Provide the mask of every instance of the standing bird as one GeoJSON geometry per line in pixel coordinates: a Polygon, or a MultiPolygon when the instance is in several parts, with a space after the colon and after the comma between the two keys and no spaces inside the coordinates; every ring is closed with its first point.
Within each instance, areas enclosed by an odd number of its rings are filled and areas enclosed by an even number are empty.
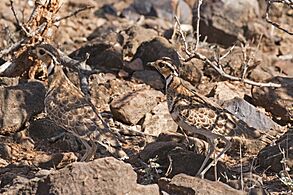
{"type": "Polygon", "coordinates": [[[188,82],[179,77],[179,74],[175,65],[173,64],[172,59],[166,57],[150,63],[150,65],[156,68],[165,79],[165,90],[167,98],[168,109],[174,121],[183,129],[188,133],[195,133],[206,137],[209,144],[207,155],[200,168],[197,174],[203,176],[216,161],[231,147],[231,142],[224,136],[229,136],[229,137],[237,135],[255,139],[260,137],[260,133],[255,129],[250,127],[245,123],[229,112],[210,100],[206,97],[198,93],[194,87],[188,82]],[[226,143],[224,149],[215,158],[210,164],[206,166],[207,162],[214,151],[216,146],[216,141],[219,139],[226,143]]]}
{"type": "Polygon", "coordinates": [[[99,115],[91,102],[88,101],[84,95],[67,77],[63,71],[58,51],[55,48],[48,44],[44,44],[40,45],[37,45],[33,52],[38,59],[41,60],[42,64],[47,67],[48,73],[48,90],[46,94],[44,103],[45,105],[45,111],[48,117],[59,126],[63,128],[81,140],[86,149],[85,153],[81,159],[81,161],[89,161],[91,157],[95,154],[97,147],[96,142],[104,147],[104,148],[115,156],[120,157],[125,157],[126,155],[121,148],[120,142],[114,133],[112,133],[107,125],[99,115]]]}

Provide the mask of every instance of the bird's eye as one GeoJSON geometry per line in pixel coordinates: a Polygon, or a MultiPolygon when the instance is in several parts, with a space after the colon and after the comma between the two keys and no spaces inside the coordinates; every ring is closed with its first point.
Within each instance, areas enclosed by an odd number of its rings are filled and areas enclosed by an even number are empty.
{"type": "Polygon", "coordinates": [[[164,64],[162,63],[160,63],[158,64],[160,68],[163,68],[164,66],[164,64]]]}
{"type": "Polygon", "coordinates": [[[46,52],[42,49],[40,49],[39,52],[40,55],[44,55],[46,52]]]}

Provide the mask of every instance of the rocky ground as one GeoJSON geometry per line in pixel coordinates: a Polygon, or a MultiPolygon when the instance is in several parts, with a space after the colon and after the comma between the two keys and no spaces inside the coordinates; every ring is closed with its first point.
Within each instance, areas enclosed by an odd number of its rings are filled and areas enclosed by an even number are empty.
{"type": "MultiPolygon", "coordinates": [[[[282,84],[280,88],[258,87],[239,81],[232,81],[222,76],[206,63],[199,59],[194,59],[184,62],[181,57],[187,59],[187,53],[179,33],[173,33],[174,25],[173,12],[178,14],[182,30],[187,33],[186,42],[189,46],[196,45],[194,35],[197,24],[197,0],[176,1],[166,0],[157,1],[151,0],[110,0],[90,1],[64,0],[58,14],[61,18],[85,6],[93,7],[60,21],[53,37],[49,37],[50,43],[70,57],[77,60],[85,59],[86,53],[90,54],[87,63],[96,72],[89,76],[90,95],[93,102],[113,129],[120,132],[124,139],[123,147],[130,159],[120,160],[106,155],[98,150],[93,161],[87,162],[78,162],[85,150],[79,140],[67,133],[63,136],[56,138],[65,131],[45,117],[43,103],[46,91],[46,81],[36,72],[32,79],[29,65],[19,56],[12,52],[4,55],[4,51],[23,37],[11,10],[10,1],[6,0],[0,2],[0,37],[1,65],[10,60],[20,64],[16,72],[3,72],[0,65],[0,194],[218,194],[222,193],[229,194],[292,194],[293,142],[292,128],[293,110],[293,36],[268,24],[265,20],[266,4],[265,0],[219,1],[205,0],[200,10],[200,40],[197,51],[210,59],[221,63],[225,72],[236,77],[241,77],[244,64],[249,64],[245,78],[257,82],[282,84]],[[196,87],[200,93],[205,95],[242,119],[250,126],[261,130],[271,136],[271,143],[265,144],[260,140],[247,140],[238,137],[240,145],[234,145],[218,162],[216,172],[212,167],[202,179],[194,177],[201,165],[208,145],[202,137],[185,137],[169,114],[164,93],[164,82],[159,73],[147,64],[166,56],[172,58],[178,66],[182,77],[196,87]],[[229,49],[235,44],[234,50],[229,49]]],[[[279,3],[270,9],[270,18],[289,31],[293,31],[293,10],[279,3]]],[[[15,0],[14,5],[16,13],[21,21],[27,21],[34,6],[34,0],[19,1],[15,0]]],[[[76,72],[68,69],[67,75],[73,83],[79,86],[79,80],[76,72]]]]}

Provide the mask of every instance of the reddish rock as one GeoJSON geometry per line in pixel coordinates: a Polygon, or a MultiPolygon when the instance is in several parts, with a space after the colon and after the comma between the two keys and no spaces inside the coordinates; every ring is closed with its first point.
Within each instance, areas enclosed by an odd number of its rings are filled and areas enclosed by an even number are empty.
{"type": "Polygon", "coordinates": [[[144,89],[142,90],[137,90],[139,91],[129,93],[118,98],[112,101],[111,105],[110,106],[114,119],[122,121],[128,124],[137,124],[145,115],[147,113],[151,111],[163,97],[162,93],[158,91],[150,89],[144,89]]]}

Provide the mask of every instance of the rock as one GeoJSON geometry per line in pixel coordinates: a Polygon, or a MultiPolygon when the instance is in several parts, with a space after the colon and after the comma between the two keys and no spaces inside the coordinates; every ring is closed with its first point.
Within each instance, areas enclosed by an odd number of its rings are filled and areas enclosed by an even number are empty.
{"type": "Polygon", "coordinates": [[[170,194],[200,194],[219,195],[217,194],[233,195],[248,194],[244,192],[239,190],[234,189],[223,183],[216,181],[211,181],[190,176],[183,174],[178,174],[171,179],[165,178],[161,178],[158,183],[160,187],[160,189],[170,194]]]}
{"type": "Polygon", "coordinates": [[[223,107],[230,112],[235,115],[240,119],[244,121],[249,126],[262,131],[267,132],[273,129],[277,130],[281,128],[278,124],[268,117],[263,113],[258,110],[252,105],[250,104],[246,101],[238,97],[236,97],[232,99],[224,102],[223,107]]]}
{"type": "MultiPolygon", "coordinates": [[[[240,38],[244,36],[245,30],[247,23],[253,23],[252,21],[258,17],[259,17],[259,6],[257,0],[241,0],[236,2],[232,0],[219,1],[215,2],[212,0],[207,0],[209,1],[204,1],[201,7],[201,12],[200,29],[201,39],[207,38],[207,42],[218,43],[227,47],[232,45],[240,38]]],[[[193,27],[196,32],[197,16],[197,2],[193,8],[193,27]]]]}
{"type": "Polygon", "coordinates": [[[118,98],[113,100],[110,105],[110,108],[114,119],[119,120],[128,124],[137,124],[145,115],[147,113],[151,111],[163,97],[162,93],[158,91],[150,89],[143,89],[122,96],[118,98]]]}
{"type": "Polygon", "coordinates": [[[157,32],[155,30],[151,29],[144,28],[140,26],[136,26],[136,25],[129,28],[122,32],[123,38],[124,36],[123,53],[123,57],[132,58],[137,51],[138,48],[141,44],[142,43],[146,41],[150,41],[151,40],[157,36],[157,32]]]}
{"type": "MultiPolygon", "coordinates": [[[[185,150],[182,148],[177,147],[172,150],[168,153],[168,157],[172,162],[170,166],[171,171],[168,172],[168,177],[172,177],[178,174],[183,173],[191,176],[195,176],[202,165],[203,162],[206,157],[206,156],[192,152],[194,151],[185,150]]],[[[215,178],[215,169],[213,165],[207,172],[206,172],[204,176],[206,179],[213,180],[225,181],[227,177],[228,178],[232,178],[230,170],[220,161],[218,161],[216,167],[217,174],[217,178],[215,178]],[[225,174],[226,178],[222,175],[225,174]]],[[[209,159],[207,165],[212,162],[212,159],[209,159]]]]}
{"type": "Polygon", "coordinates": [[[142,71],[135,71],[132,76],[135,80],[138,80],[144,82],[144,83],[149,85],[155,89],[160,90],[164,90],[165,86],[164,82],[162,78],[162,77],[158,71],[154,70],[144,70],[142,71]]]}
{"type": "Polygon", "coordinates": [[[276,71],[274,66],[267,66],[261,65],[263,66],[258,66],[253,70],[249,76],[250,79],[259,82],[263,82],[270,79],[275,76],[280,76],[280,74],[276,71]]]}
{"type": "Polygon", "coordinates": [[[210,93],[210,94],[214,94],[214,96],[217,100],[217,102],[221,104],[222,103],[226,101],[230,100],[236,97],[243,98],[244,98],[245,92],[240,91],[240,89],[236,86],[238,85],[234,85],[227,81],[222,81],[224,82],[217,82],[215,87],[214,87],[210,93]]]}
{"type": "Polygon", "coordinates": [[[268,194],[267,188],[263,185],[263,182],[262,177],[253,173],[250,171],[245,173],[243,170],[242,177],[240,177],[237,179],[231,179],[228,181],[227,182],[228,185],[235,189],[240,190],[247,192],[248,192],[249,195],[263,195],[268,194]]]}
{"type": "Polygon", "coordinates": [[[138,13],[142,15],[149,16],[153,16],[165,19],[166,20],[173,21],[173,17],[176,10],[179,15],[178,14],[178,18],[180,18],[182,23],[191,23],[192,18],[192,14],[191,9],[186,2],[182,0],[176,1],[176,5],[174,1],[164,0],[162,0],[159,2],[155,0],[144,1],[142,0],[135,0],[132,6],[133,6],[138,13]]]}
{"type": "Polygon", "coordinates": [[[19,84],[19,78],[9,77],[0,77],[0,86],[14,86],[19,84]]]}
{"type": "Polygon", "coordinates": [[[122,162],[111,157],[94,160],[88,163],[84,162],[77,162],[70,165],[62,169],[56,171],[50,174],[44,181],[39,183],[38,188],[38,192],[41,194],[159,194],[159,190],[157,185],[152,185],[146,186],[140,185],[136,183],[136,173],[132,169],[131,165],[122,162]]]}
{"type": "Polygon", "coordinates": [[[144,70],[143,62],[142,62],[140,58],[138,58],[134,59],[134,60],[130,62],[125,64],[125,66],[126,68],[131,70],[134,71],[140,71],[144,70]]]}
{"type": "Polygon", "coordinates": [[[6,186],[0,190],[0,193],[4,195],[8,195],[23,194],[37,194],[37,190],[38,182],[42,179],[38,178],[29,179],[23,176],[15,175],[16,176],[11,176],[13,177],[8,179],[10,179],[9,182],[13,182],[8,186],[6,186]]]}
{"type": "MultiPolygon", "coordinates": [[[[179,142],[177,141],[181,140],[175,141],[176,137],[174,137],[172,141],[158,141],[151,143],[147,144],[145,148],[139,153],[139,157],[145,162],[149,162],[152,159],[156,159],[156,161],[160,166],[163,173],[168,175],[168,177],[172,177],[177,174],[182,173],[189,174],[187,175],[195,176],[202,164],[206,156],[197,153],[193,151],[189,151],[186,144],[196,144],[195,148],[202,148],[202,144],[195,139],[195,140],[189,138],[190,142],[186,143],[181,143],[186,141],[186,137],[182,136],[183,141],[179,142]],[[173,162],[170,164],[170,160],[173,162]]],[[[217,164],[217,179],[225,181],[225,179],[222,174],[223,172],[229,178],[231,178],[231,172],[226,168],[222,162],[218,161],[217,164]]],[[[214,167],[212,167],[205,173],[205,178],[215,180],[214,167]]],[[[212,161],[209,159],[209,163],[212,161]]]]}
{"type": "Polygon", "coordinates": [[[111,68],[114,69],[118,69],[122,68],[123,64],[122,55],[122,47],[119,43],[121,37],[119,37],[120,35],[116,33],[117,34],[113,33],[109,34],[105,37],[97,38],[88,43],[84,46],[69,55],[71,58],[78,59],[76,60],[81,59],[85,57],[87,52],[90,55],[88,60],[86,61],[88,65],[95,69],[98,69],[102,67],[106,67],[111,70],[111,68]]]}
{"type": "Polygon", "coordinates": [[[191,83],[192,85],[196,87],[197,86],[200,84],[202,76],[202,72],[197,66],[198,60],[192,60],[190,61],[185,63],[180,66],[179,67],[180,76],[191,83]]]}
{"type": "Polygon", "coordinates": [[[88,35],[87,39],[90,41],[98,37],[101,37],[111,33],[116,32],[118,31],[118,27],[116,23],[116,26],[115,23],[105,20],[107,19],[102,18],[98,18],[98,22],[97,20],[98,25],[94,26],[97,28],[93,30],[94,31],[89,34],[91,35],[88,35]]]}
{"type": "Polygon", "coordinates": [[[47,159],[41,158],[42,159],[38,158],[35,161],[35,162],[40,168],[47,169],[53,168],[58,169],[62,168],[72,163],[72,162],[76,162],[78,158],[77,157],[74,153],[70,152],[66,153],[57,153],[52,155],[48,158],[47,159]]]}
{"type": "Polygon", "coordinates": [[[41,170],[36,173],[35,171],[30,169],[24,170],[24,168],[17,168],[14,172],[18,170],[16,173],[10,173],[10,178],[8,175],[9,172],[6,173],[5,181],[1,179],[1,184],[6,186],[0,190],[1,194],[9,195],[16,194],[95,194],[159,194],[159,187],[155,184],[146,186],[137,184],[136,181],[136,174],[132,169],[131,165],[125,163],[117,160],[111,157],[94,160],[88,163],[84,162],[76,162],[61,169],[49,170],[41,170]],[[29,172],[34,174],[30,177],[24,177],[29,172]]]}
{"type": "Polygon", "coordinates": [[[274,116],[286,122],[292,122],[293,118],[293,78],[291,77],[275,77],[273,78],[268,80],[265,82],[269,82],[280,83],[283,87],[278,88],[262,87],[254,87],[252,90],[252,96],[253,100],[256,105],[264,107],[267,111],[271,112],[274,116]]]}
{"type": "Polygon", "coordinates": [[[282,72],[289,76],[293,77],[293,71],[292,67],[293,65],[293,61],[292,59],[290,60],[280,60],[276,61],[274,65],[280,69],[281,71],[282,72]]]}
{"type": "Polygon", "coordinates": [[[168,40],[162,37],[156,37],[150,41],[144,42],[141,44],[137,50],[137,51],[133,58],[140,58],[143,62],[145,66],[148,62],[153,62],[163,57],[169,57],[174,60],[175,65],[179,66],[181,64],[177,53],[173,47],[168,41],[168,40]]]}
{"type": "Polygon", "coordinates": [[[287,167],[291,170],[293,169],[293,129],[290,129],[287,133],[282,136],[279,140],[277,140],[275,145],[270,145],[262,149],[259,153],[257,157],[257,161],[261,168],[265,170],[269,170],[279,174],[280,171],[284,171],[284,164],[282,163],[285,163],[287,167]],[[283,151],[284,153],[281,152],[283,151]]]}
{"type": "Polygon", "coordinates": [[[28,151],[33,150],[35,146],[35,142],[34,141],[28,134],[28,132],[26,128],[25,130],[19,131],[14,134],[14,136],[13,136],[15,141],[23,147],[21,148],[26,148],[28,151]]]}
{"type": "Polygon", "coordinates": [[[34,81],[30,81],[32,82],[16,85],[18,86],[4,87],[0,87],[0,134],[4,135],[5,134],[12,134],[18,131],[25,123],[31,119],[31,117],[39,113],[43,110],[44,106],[43,101],[44,103],[45,93],[46,93],[44,85],[42,83],[34,81]]]}
{"type": "Polygon", "coordinates": [[[168,109],[167,102],[165,102],[158,104],[150,113],[146,113],[144,121],[142,126],[145,133],[157,136],[161,133],[174,132],[176,132],[178,127],[178,126],[174,121],[171,116],[168,109]]]}

